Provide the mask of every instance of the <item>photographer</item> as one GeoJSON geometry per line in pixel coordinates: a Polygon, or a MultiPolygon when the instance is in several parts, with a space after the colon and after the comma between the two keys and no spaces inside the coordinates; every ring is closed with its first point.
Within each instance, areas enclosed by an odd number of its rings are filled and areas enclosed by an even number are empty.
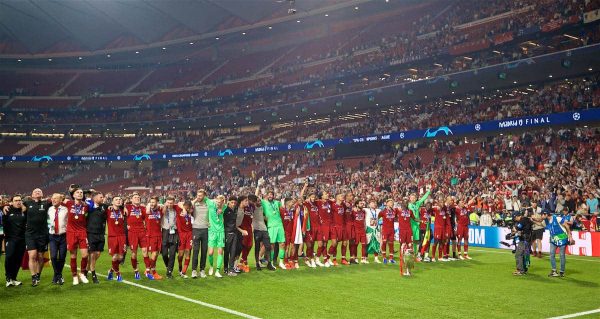
{"type": "Polygon", "coordinates": [[[545,213],[543,214],[546,219],[546,229],[548,229],[550,233],[550,259],[552,270],[548,277],[564,277],[566,261],[566,246],[573,242],[569,225],[566,217],[562,216],[557,216],[550,213],[545,213]],[[559,249],[560,259],[560,273],[556,273],[556,261],[555,257],[557,248],[559,249]]]}
{"type": "Polygon", "coordinates": [[[532,230],[532,221],[526,216],[519,212],[518,212],[514,216],[515,221],[510,235],[514,238],[515,248],[516,271],[512,275],[518,276],[526,274],[529,266],[529,254],[532,230]]]}

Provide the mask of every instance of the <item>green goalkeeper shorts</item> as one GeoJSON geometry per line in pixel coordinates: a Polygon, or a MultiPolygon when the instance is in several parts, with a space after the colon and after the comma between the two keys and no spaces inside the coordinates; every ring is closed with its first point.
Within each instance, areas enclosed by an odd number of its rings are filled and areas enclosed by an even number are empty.
{"type": "Polygon", "coordinates": [[[223,248],[225,245],[225,236],[224,231],[218,231],[214,232],[209,229],[208,236],[208,246],[214,248],[223,248]]]}
{"type": "Polygon", "coordinates": [[[279,225],[272,227],[268,227],[268,231],[269,237],[271,243],[285,243],[285,234],[284,230],[283,225],[279,225]]]}

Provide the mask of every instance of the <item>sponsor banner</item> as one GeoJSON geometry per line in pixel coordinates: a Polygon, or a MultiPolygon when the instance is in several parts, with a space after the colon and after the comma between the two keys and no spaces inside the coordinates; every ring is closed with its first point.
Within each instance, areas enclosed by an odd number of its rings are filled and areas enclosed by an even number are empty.
{"type": "MultiPolygon", "coordinates": [[[[509,241],[505,239],[510,230],[504,227],[469,226],[469,246],[506,249],[514,249],[514,246],[508,247],[500,243],[501,241],[505,242],[512,243],[512,240],[509,241]]],[[[600,257],[600,232],[573,231],[572,236],[575,242],[574,245],[567,246],[567,253],[571,255],[600,257]]],[[[545,231],[542,241],[542,252],[548,253],[550,249],[549,232],[545,231]]]]}
{"type": "Polygon", "coordinates": [[[495,36],[493,40],[494,45],[499,45],[513,40],[514,39],[513,34],[512,32],[506,32],[495,36]]]}
{"type": "Polygon", "coordinates": [[[543,32],[550,32],[559,29],[562,25],[562,20],[554,20],[542,25],[541,30],[543,32]]]}
{"type": "Polygon", "coordinates": [[[319,139],[306,142],[299,142],[231,149],[205,150],[173,154],[140,154],[118,155],[100,155],[86,156],[70,155],[52,156],[48,155],[12,156],[0,155],[0,161],[36,162],[67,161],[138,161],[217,157],[240,156],[276,152],[314,150],[325,148],[331,148],[341,144],[362,143],[368,142],[383,141],[395,142],[426,138],[442,139],[448,137],[481,133],[496,133],[530,127],[545,127],[567,125],[573,125],[584,122],[600,121],[600,108],[584,110],[507,119],[451,126],[444,126],[419,130],[414,130],[364,136],[346,137],[334,139],[319,140],[319,139]]]}
{"type": "Polygon", "coordinates": [[[583,14],[583,19],[584,23],[590,23],[596,21],[600,19],[600,9],[595,9],[597,10],[590,11],[583,14]]]}
{"type": "Polygon", "coordinates": [[[490,41],[486,39],[482,39],[480,40],[468,42],[453,46],[449,49],[449,53],[452,55],[460,55],[466,53],[482,50],[488,48],[490,45],[490,41]]]}

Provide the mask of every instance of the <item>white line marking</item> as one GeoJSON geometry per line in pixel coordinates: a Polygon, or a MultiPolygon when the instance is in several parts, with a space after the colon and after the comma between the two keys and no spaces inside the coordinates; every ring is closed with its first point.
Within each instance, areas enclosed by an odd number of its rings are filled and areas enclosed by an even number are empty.
{"type": "MultiPolygon", "coordinates": [[[[196,304],[209,308],[224,312],[241,317],[251,319],[262,319],[259,317],[257,317],[240,312],[219,306],[186,297],[172,293],[157,289],[149,287],[125,280],[123,280],[122,283],[126,284],[151,291],[156,293],[161,294],[172,297],[178,299],[196,304]]],[[[95,275],[105,278],[108,276],[98,273],[95,275]]]]}
{"type": "Polygon", "coordinates": [[[600,313],[600,309],[596,309],[594,310],[586,311],[560,316],[549,318],[547,319],[561,319],[572,318],[587,315],[591,314],[600,313]]]}
{"type": "MultiPolygon", "coordinates": [[[[494,253],[501,254],[510,253],[510,250],[499,250],[495,251],[491,250],[473,249],[468,249],[471,251],[485,252],[490,253],[494,253]]],[[[578,258],[574,256],[570,255],[567,255],[567,259],[571,259],[580,261],[595,262],[600,262],[600,259],[588,259],[578,258]]],[[[557,257],[558,259],[558,254],[557,257]]]]}

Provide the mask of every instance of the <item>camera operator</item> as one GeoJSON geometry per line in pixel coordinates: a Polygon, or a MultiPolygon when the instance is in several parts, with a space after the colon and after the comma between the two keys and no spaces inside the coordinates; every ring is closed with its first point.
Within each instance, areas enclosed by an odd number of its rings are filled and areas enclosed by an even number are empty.
{"type": "Polygon", "coordinates": [[[516,212],[514,216],[514,223],[511,234],[514,238],[515,246],[515,251],[516,269],[513,275],[518,276],[527,274],[529,263],[529,254],[533,223],[529,217],[525,216],[520,212],[516,212]]]}

